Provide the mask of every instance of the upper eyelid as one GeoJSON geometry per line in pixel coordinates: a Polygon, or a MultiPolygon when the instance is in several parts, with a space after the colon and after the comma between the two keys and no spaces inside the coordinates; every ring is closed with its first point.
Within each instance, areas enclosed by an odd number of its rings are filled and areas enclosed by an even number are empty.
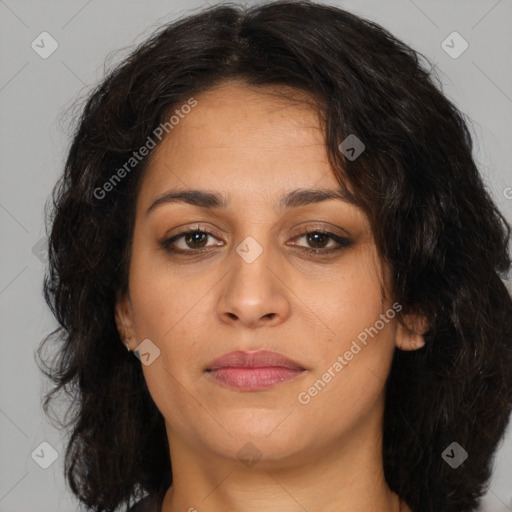
{"type": "MultiPolygon", "coordinates": [[[[297,234],[293,235],[294,238],[308,233],[314,231],[325,232],[325,234],[331,234],[343,238],[353,238],[347,231],[340,227],[332,228],[325,226],[313,225],[311,226],[303,226],[297,234]],[[342,231],[337,234],[336,230],[342,231]]],[[[176,238],[179,236],[192,232],[204,232],[209,235],[221,238],[221,235],[217,234],[215,229],[197,224],[193,224],[193,225],[180,228],[179,232],[164,238],[171,239],[176,238]]],[[[273,230],[270,229],[267,234],[273,230]]]]}
{"type": "MultiPolygon", "coordinates": [[[[302,234],[307,231],[312,231],[317,229],[321,231],[323,230],[340,237],[348,238],[352,238],[352,236],[347,230],[337,226],[332,226],[332,227],[324,225],[326,223],[331,224],[325,221],[310,221],[301,223],[300,231],[298,235],[302,234]]],[[[179,232],[167,238],[171,238],[190,232],[199,231],[205,231],[214,236],[222,237],[216,233],[216,229],[208,226],[202,225],[200,221],[190,225],[186,225],[183,227],[178,227],[179,232]]],[[[275,226],[268,229],[266,233],[268,235],[275,230],[275,226]]]]}
{"type": "MultiPolygon", "coordinates": [[[[304,227],[298,234],[293,235],[292,239],[296,239],[307,235],[312,232],[317,232],[322,233],[329,237],[331,242],[339,245],[339,242],[335,238],[344,239],[348,242],[352,242],[352,237],[345,232],[347,234],[339,234],[328,228],[317,226],[312,226],[308,227],[304,227]]],[[[206,228],[202,226],[187,226],[181,231],[169,237],[164,237],[163,242],[169,242],[176,243],[176,241],[182,239],[183,236],[190,233],[201,232],[209,236],[219,239],[215,232],[209,228],[206,228]]],[[[195,252],[191,248],[189,252],[195,252]]]]}
{"type": "MultiPolygon", "coordinates": [[[[352,238],[353,235],[345,229],[340,226],[331,225],[333,227],[323,226],[322,229],[328,229],[338,236],[348,238],[352,238]]],[[[219,223],[222,230],[230,231],[232,227],[229,222],[222,218],[215,215],[215,222],[219,223]]],[[[185,224],[184,230],[181,233],[195,229],[195,226],[204,222],[208,225],[210,224],[207,220],[200,220],[190,225],[193,226],[189,229],[188,224],[185,224]]],[[[271,226],[265,232],[265,236],[272,236],[279,228],[279,223],[271,226]]],[[[300,225],[312,223],[331,224],[329,221],[312,221],[304,220],[300,225]]],[[[199,230],[204,229],[203,226],[199,226],[199,230]]],[[[206,227],[205,229],[209,230],[214,228],[206,227]]],[[[178,227],[175,229],[180,229],[184,226],[178,227]]],[[[309,227],[303,229],[310,229],[309,227]]]]}

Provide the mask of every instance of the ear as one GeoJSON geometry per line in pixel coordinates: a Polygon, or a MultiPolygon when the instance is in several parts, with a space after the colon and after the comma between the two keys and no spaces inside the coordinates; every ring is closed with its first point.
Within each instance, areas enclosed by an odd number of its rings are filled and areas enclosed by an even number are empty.
{"type": "Polygon", "coordinates": [[[128,296],[124,296],[118,295],[115,306],[115,320],[118,331],[122,341],[128,349],[133,351],[137,345],[133,317],[133,311],[131,302],[128,296]]]}
{"type": "Polygon", "coordinates": [[[429,328],[428,322],[425,316],[414,314],[403,315],[402,322],[398,322],[396,338],[396,344],[399,349],[406,351],[416,350],[422,348],[425,344],[424,335],[429,328]]]}

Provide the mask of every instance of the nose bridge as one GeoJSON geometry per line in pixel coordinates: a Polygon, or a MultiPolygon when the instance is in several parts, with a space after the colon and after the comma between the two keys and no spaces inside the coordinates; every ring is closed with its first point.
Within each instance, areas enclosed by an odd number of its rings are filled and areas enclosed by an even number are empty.
{"type": "Polygon", "coordinates": [[[248,294],[259,294],[270,293],[274,288],[273,283],[275,276],[271,271],[273,250],[270,244],[269,238],[266,234],[260,233],[254,235],[248,235],[238,244],[233,252],[230,264],[233,271],[231,276],[230,283],[248,294]]]}
{"type": "Polygon", "coordinates": [[[234,265],[233,270],[251,275],[255,272],[258,273],[263,272],[269,268],[266,266],[271,264],[271,256],[274,254],[273,249],[274,235],[271,227],[275,219],[272,214],[269,203],[265,203],[267,207],[262,207],[260,201],[254,205],[246,204],[244,208],[244,218],[239,218],[239,225],[238,232],[239,238],[236,242],[235,250],[233,256],[233,261],[229,263],[234,265]],[[249,222],[245,222],[248,218],[249,222]]]}
{"type": "Polygon", "coordinates": [[[288,312],[288,302],[283,288],[280,284],[275,267],[275,252],[268,234],[261,230],[254,230],[252,235],[248,235],[234,248],[233,252],[227,260],[232,270],[226,283],[219,305],[219,315],[223,318],[237,319],[248,325],[253,325],[265,318],[273,319],[277,317],[282,319],[288,312]]]}

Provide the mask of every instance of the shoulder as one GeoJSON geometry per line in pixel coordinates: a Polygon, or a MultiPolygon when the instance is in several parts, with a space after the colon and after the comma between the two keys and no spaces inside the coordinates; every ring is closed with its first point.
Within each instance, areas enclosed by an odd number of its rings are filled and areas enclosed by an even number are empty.
{"type": "Polygon", "coordinates": [[[135,503],[131,508],[129,508],[127,512],[161,512],[161,505],[156,497],[149,495],[135,503]]]}

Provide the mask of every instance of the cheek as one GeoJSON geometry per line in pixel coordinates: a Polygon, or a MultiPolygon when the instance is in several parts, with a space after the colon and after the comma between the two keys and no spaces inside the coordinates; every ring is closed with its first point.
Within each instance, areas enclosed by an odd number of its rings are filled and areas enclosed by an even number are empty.
{"type": "Polygon", "coordinates": [[[341,271],[334,274],[326,284],[326,289],[320,290],[318,297],[318,306],[323,313],[326,325],[331,329],[329,340],[336,344],[336,349],[343,350],[349,348],[352,340],[357,338],[361,333],[370,328],[377,322],[388,307],[387,302],[383,295],[381,271],[373,253],[369,250],[363,250],[354,254],[341,271]]]}
{"type": "Polygon", "coordinates": [[[198,366],[190,363],[201,360],[200,334],[206,313],[205,308],[207,301],[201,300],[207,292],[215,283],[213,279],[206,276],[202,279],[185,279],[174,272],[171,266],[154,261],[154,256],[148,251],[134,250],[130,270],[130,293],[134,314],[133,318],[138,342],[147,339],[151,340],[160,351],[158,357],[150,366],[141,365],[150,394],[160,410],[165,411],[166,419],[179,420],[175,416],[187,410],[189,403],[194,404],[186,390],[192,391],[195,380],[199,376],[198,366]],[[190,376],[192,366],[195,374],[190,376]]]}
{"type": "MultiPolygon", "coordinates": [[[[201,300],[208,291],[215,286],[215,280],[213,276],[205,274],[196,279],[190,277],[184,278],[177,268],[170,263],[158,250],[139,250],[135,245],[132,257],[130,272],[130,293],[135,314],[134,321],[139,339],[148,338],[153,339],[158,343],[165,344],[179,329],[184,324],[190,324],[196,318],[201,318],[201,312],[204,302],[201,300]]],[[[143,241],[138,244],[139,248],[143,243],[147,245],[150,241],[143,241]]]]}
{"type": "Polygon", "coordinates": [[[393,355],[396,330],[396,310],[388,299],[384,299],[380,269],[371,253],[358,255],[357,262],[349,266],[349,271],[335,275],[329,284],[329,292],[318,294],[318,307],[323,300],[323,318],[330,331],[328,338],[317,340],[318,363],[301,390],[302,394],[298,397],[298,402],[308,410],[306,416],[312,419],[327,415],[331,417],[337,424],[363,417],[378,401],[385,384],[393,355]]]}
{"type": "Polygon", "coordinates": [[[297,415],[304,423],[302,428],[326,431],[326,425],[333,426],[327,428],[333,435],[355,428],[362,428],[367,420],[383,403],[383,394],[393,355],[396,321],[390,318],[388,323],[383,322],[383,326],[380,330],[379,315],[382,310],[378,309],[377,314],[369,322],[370,314],[362,321],[359,329],[352,326],[346,331],[351,333],[346,336],[338,336],[335,343],[331,343],[325,354],[295,398],[299,408],[303,408],[302,414],[297,415]]]}
{"type": "Polygon", "coordinates": [[[147,386],[154,402],[169,423],[185,429],[198,414],[196,400],[190,398],[195,395],[194,387],[196,379],[201,376],[197,366],[191,363],[201,360],[201,348],[199,344],[201,329],[200,323],[195,321],[205,317],[206,313],[204,309],[205,301],[200,301],[206,291],[203,283],[195,281],[187,282],[169,272],[163,272],[161,268],[135,261],[138,265],[137,270],[132,273],[130,287],[137,337],[139,343],[148,337],[160,350],[158,358],[149,366],[141,364],[147,386]],[[192,376],[191,368],[195,369],[192,376]]]}

